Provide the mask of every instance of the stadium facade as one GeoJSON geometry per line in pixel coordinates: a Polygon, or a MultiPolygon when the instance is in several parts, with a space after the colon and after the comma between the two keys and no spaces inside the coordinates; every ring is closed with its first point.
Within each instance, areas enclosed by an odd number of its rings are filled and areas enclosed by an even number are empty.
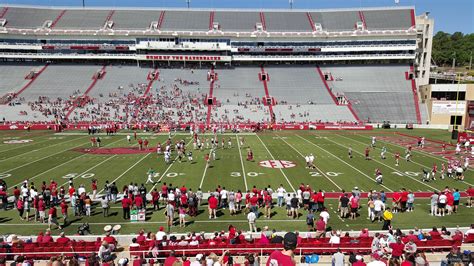
{"type": "MultiPolygon", "coordinates": [[[[50,64],[65,72],[59,75],[90,73],[74,68],[73,63],[80,67],[94,65],[93,75],[99,90],[102,79],[121,79],[126,84],[126,75],[113,74],[114,65],[136,64],[140,69],[148,67],[142,82],[147,83],[156,79],[186,77],[187,73],[178,73],[181,67],[203,68],[201,87],[206,81],[211,89],[203,99],[208,108],[207,123],[223,121],[222,117],[235,122],[237,116],[229,118],[229,113],[244,100],[232,102],[233,90],[258,88],[263,92],[257,104],[269,109],[256,108],[248,112],[240,111],[238,119],[265,122],[282,120],[300,122],[313,120],[328,121],[418,123],[427,120],[427,108],[418,98],[418,86],[428,84],[430,67],[433,21],[426,14],[416,17],[414,7],[310,10],[268,10],[140,9],[104,8],[89,9],[66,7],[0,6],[0,56],[6,69],[24,62],[38,64],[22,70],[34,81],[25,91],[22,83],[13,81],[1,91],[3,103],[15,102],[23,96],[25,103],[42,95],[41,76],[54,75],[52,67],[42,68],[50,64]],[[254,84],[237,85],[251,76],[254,84]],[[168,77],[163,69],[176,69],[168,77]],[[307,108],[295,112],[302,104],[307,108]],[[212,86],[217,86],[213,95],[212,86]]],[[[77,108],[85,107],[75,101],[64,113],[81,121],[77,108]]],[[[84,97],[89,92],[90,77],[88,83],[76,83],[84,97]]],[[[7,116],[10,120],[22,120],[20,116],[7,116]]],[[[64,97],[70,96],[72,92],[65,92],[64,97]]],[[[63,83],[72,83],[64,78],[63,83]]],[[[50,84],[53,88],[61,84],[50,84]]]]}

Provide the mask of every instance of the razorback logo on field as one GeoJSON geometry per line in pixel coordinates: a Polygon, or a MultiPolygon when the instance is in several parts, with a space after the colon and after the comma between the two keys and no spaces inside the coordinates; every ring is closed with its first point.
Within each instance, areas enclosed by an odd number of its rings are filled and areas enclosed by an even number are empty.
{"type": "Polygon", "coordinates": [[[26,143],[34,141],[29,139],[25,139],[23,140],[12,140],[4,141],[5,144],[21,144],[26,143]]]}
{"type": "Polygon", "coordinates": [[[297,165],[293,162],[284,160],[266,160],[264,161],[259,162],[259,163],[260,166],[268,168],[275,168],[279,169],[286,168],[291,168],[296,166],[297,165]]]}

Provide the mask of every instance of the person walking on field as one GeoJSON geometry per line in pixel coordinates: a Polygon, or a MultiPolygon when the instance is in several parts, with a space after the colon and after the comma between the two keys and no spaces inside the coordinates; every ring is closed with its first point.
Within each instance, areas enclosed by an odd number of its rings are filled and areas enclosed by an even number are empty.
{"type": "Polygon", "coordinates": [[[254,212],[249,212],[247,216],[248,221],[249,225],[250,232],[257,232],[256,221],[257,217],[254,212]]]}
{"type": "Polygon", "coordinates": [[[393,218],[393,214],[390,209],[388,206],[383,213],[382,219],[383,217],[384,223],[382,229],[383,230],[387,230],[391,229],[391,222],[393,218]]]}

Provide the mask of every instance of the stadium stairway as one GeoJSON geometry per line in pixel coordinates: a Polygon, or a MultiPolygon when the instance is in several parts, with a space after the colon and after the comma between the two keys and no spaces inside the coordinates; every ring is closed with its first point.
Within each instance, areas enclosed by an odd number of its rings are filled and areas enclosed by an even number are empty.
{"type": "MultiPolygon", "coordinates": [[[[325,76],[322,71],[319,65],[318,64],[317,69],[318,73],[325,87],[336,105],[346,105],[349,110],[354,117],[354,119],[358,122],[360,122],[361,121],[352,106],[351,102],[348,100],[347,99],[347,104],[341,104],[337,99],[333,92],[329,86],[326,80],[325,76]]],[[[331,74],[331,79],[333,79],[332,75],[331,74]]]]}
{"type": "MultiPolygon", "coordinates": [[[[421,117],[419,104],[419,100],[416,83],[414,76],[411,80],[411,83],[414,100],[415,107],[416,113],[416,117],[418,124],[421,124],[421,117]]],[[[414,67],[412,66],[410,66],[410,72],[413,73],[414,73],[414,67]]]]}
{"type": "Polygon", "coordinates": [[[213,67],[211,67],[208,77],[209,81],[209,92],[206,101],[207,107],[206,126],[209,127],[211,120],[212,110],[215,103],[213,99],[213,101],[212,104],[208,104],[207,99],[211,99],[215,98],[213,96],[214,86],[215,82],[218,78],[215,71],[213,67]]]}
{"type": "Polygon", "coordinates": [[[105,74],[106,65],[105,65],[101,68],[100,73],[103,73],[102,76],[97,75],[97,73],[93,75],[92,82],[82,96],[79,97],[75,99],[71,105],[70,107],[69,105],[68,111],[66,114],[66,119],[70,118],[69,117],[79,104],[79,99],[81,99],[87,96],[88,94],[94,87],[98,81],[98,80],[103,78],[103,74],[105,74]]]}
{"type": "MultiPolygon", "coordinates": [[[[261,70],[261,71],[259,74],[259,78],[260,80],[263,84],[266,99],[269,99],[270,97],[268,86],[269,79],[268,72],[265,79],[262,78],[262,75],[266,73],[264,68],[262,65],[261,70]]],[[[269,111],[270,117],[270,121],[274,122],[275,119],[273,118],[275,117],[273,109],[273,103],[269,104],[267,104],[269,111]]]]}
{"type": "MultiPolygon", "coordinates": [[[[148,84],[142,96],[142,97],[146,97],[150,91],[153,85],[156,80],[159,80],[159,71],[160,70],[156,69],[152,72],[149,72],[147,76],[148,84]]],[[[133,116],[136,119],[138,117],[139,111],[142,109],[140,108],[136,108],[133,116]]]]}
{"type": "MultiPolygon", "coordinates": [[[[24,85],[21,89],[13,94],[13,97],[8,98],[8,101],[6,95],[1,97],[0,100],[0,104],[8,104],[14,99],[17,97],[29,87],[43,72],[47,68],[49,64],[46,64],[38,71],[35,76],[31,78],[29,82],[24,85]]],[[[27,79],[27,77],[24,78],[27,79]]]]}

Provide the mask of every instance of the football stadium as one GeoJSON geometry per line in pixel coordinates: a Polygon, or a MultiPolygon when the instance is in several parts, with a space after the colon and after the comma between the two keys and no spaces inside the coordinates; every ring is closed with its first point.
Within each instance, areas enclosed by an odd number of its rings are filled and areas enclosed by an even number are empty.
{"type": "Polygon", "coordinates": [[[412,6],[311,9],[148,8],[0,5],[0,194],[0,265],[276,265],[472,265],[474,244],[474,132],[474,87],[471,76],[448,71],[435,73],[432,56],[435,17],[412,6]]]}

